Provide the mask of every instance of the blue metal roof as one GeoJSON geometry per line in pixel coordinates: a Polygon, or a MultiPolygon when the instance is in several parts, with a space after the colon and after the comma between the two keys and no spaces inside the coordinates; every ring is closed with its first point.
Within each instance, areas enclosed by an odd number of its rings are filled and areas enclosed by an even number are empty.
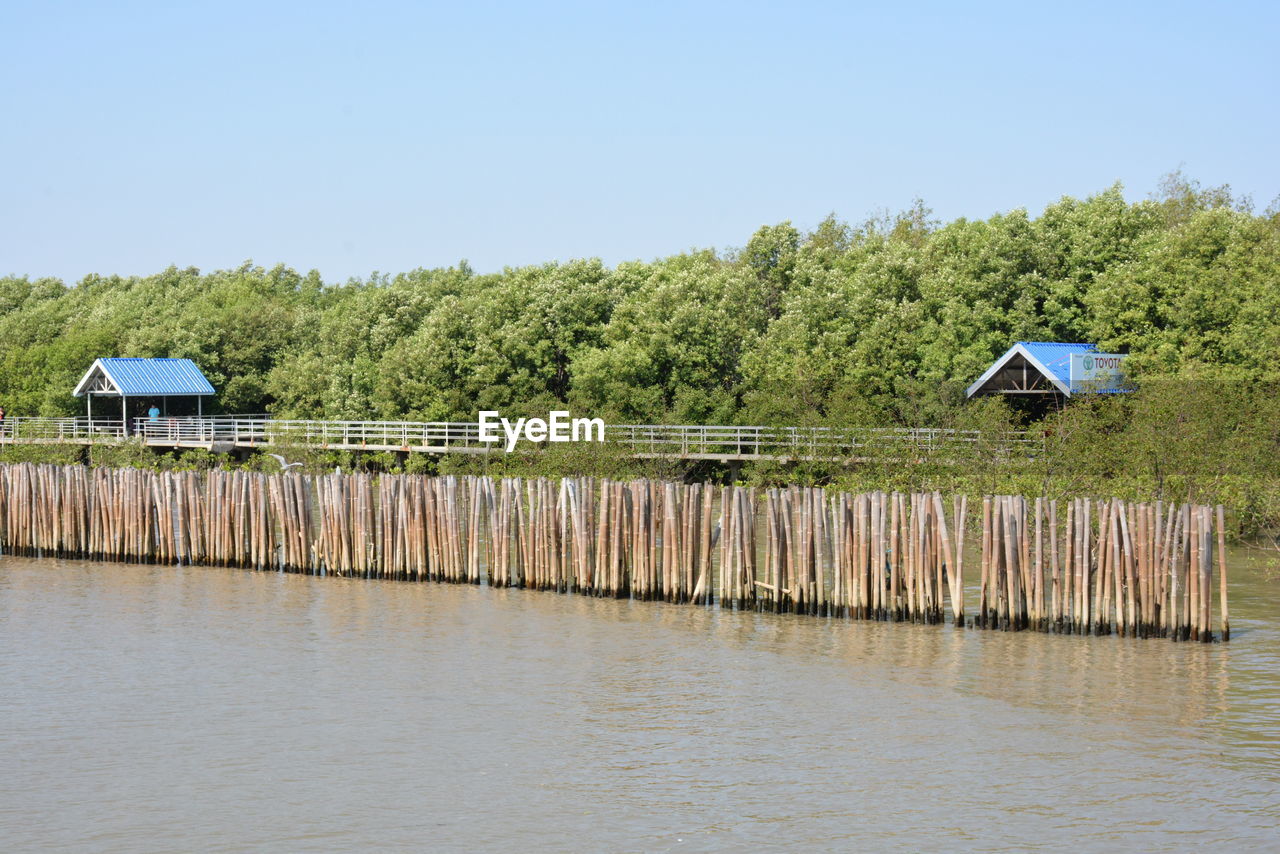
{"type": "MultiPolygon", "coordinates": [[[[73,393],[80,397],[85,386],[96,373],[105,377],[116,391],[104,393],[117,393],[128,396],[206,396],[216,394],[215,390],[191,359],[179,358],[99,358],[91,367],[73,393]]],[[[103,393],[94,389],[94,393],[103,393]]]]}
{"type": "Polygon", "coordinates": [[[1071,356],[1076,353],[1097,352],[1097,345],[1087,343],[1030,342],[1017,342],[1041,364],[1065,385],[1070,385],[1070,370],[1071,356]]]}
{"type": "Polygon", "coordinates": [[[1071,396],[1071,360],[1073,355],[1088,352],[1097,352],[1097,345],[1086,343],[1039,342],[1019,341],[1011,347],[976,381],[967,388],[966,395],[970,397],[982,390],[988,382],[1008,363],[1017,356],[1021,357],[1064,395],[1071,396]]]}

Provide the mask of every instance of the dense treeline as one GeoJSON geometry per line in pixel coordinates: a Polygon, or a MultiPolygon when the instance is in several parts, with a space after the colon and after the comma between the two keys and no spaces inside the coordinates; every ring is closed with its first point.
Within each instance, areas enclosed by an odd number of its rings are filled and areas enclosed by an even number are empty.
{"type": "Polygon", "coordinates": [[[1280,213],[1256,214],[1224,188],[1205,189],[1175,173],[1152,199],[1130,204],[1118,186],[1084,200],[1064,198],[1034,218],[1021,209],[980,221],[934,222],[923,205],[854,227],[830,217],[807,235],[787,223],[761,228],[736,252],[700,251],[609,268],[593,259],[476,274],[466,264],[332,285],[282,266],[215,271],[172,268],[149,277],[88,276],[71,288],[54,279],[0,278],[0,401],[12,416],[81,413],[69,391],[94,357],[107,355],[191,357],[219,389],[216,411],[343,419],[473,420],[480,408],[527,415],[563,406],[618,422],[952,426],[1000,426],[1010,417],[999,401],[962,405],[964,388],[1015,340],[1092,341],[1107,351],[1129,352],[1131,372],[1146,381],[1140,395],[1052,412],[1046,427],[1058,446],[1103,430],[1115,441],[1076,448],[1075,458],[1097,474],[1137,464],[1154,483],[1192,467],[1226,476],[1272,474],[1280,444],[1275,392],[1280,374],[1280,213]]]}
{"type": "Polygon", "coordinates": [[[1223,189],[1207,190],[1173,175],[1157,199],[1129,204],[1118,186],[1083,201],[1065,198],[1034,218],[1020,210],[979,221],[932,222],[923,206],[854,228],[831,217],[806,235],[786,223],[761,229],[736,253],[705,251],[608,268],[595,259],[476,274],[465,264],[327,286],[317,274],[252,266],[208,273],[174,267],[147,278],[90,275],[71,288],[54,279],[0,278],[0,394],[9,413],[54,415],[81,411],[67,392],[96,355],[185,356],[197,361],[220,391],[220,410],[303,417],[468,420],[481,408],[536,412],[561,403],[617,421],[748,423],[935,423],[947,417],[959,391],[1015,340],[1084,340],[1133,355],[1131,365],[1139,374],[1222,376],[1251,382],[1280,378],[1280,217],[1254,214],[1223,189]]]}

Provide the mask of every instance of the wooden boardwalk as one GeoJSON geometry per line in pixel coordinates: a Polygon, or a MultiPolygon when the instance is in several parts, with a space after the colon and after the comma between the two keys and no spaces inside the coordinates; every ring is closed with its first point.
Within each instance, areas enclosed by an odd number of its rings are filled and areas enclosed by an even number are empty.
{"type": "MultiPolygon", "coordinates": [[[[127,425],[122,419],[10,417],[0,431],[0,444],[89,444],[133,442],[164,449],[201,448],[218,452],[284,445],[336,450],[438,454],[504,454],[503,443],[481,442],[479,427],[475,422],[418,422],[287,420],[258,416],[138,418],[127,425]]],[[[605,425],[604,443],[624,449],[633,456],[723,461],[853,461],[891,456],[906,460],[930,457],[943,453],[973,453],[978,448],[994,457],[1033,454],[1040,443],[1023,432],[988,437],[975,431],[893,428],[832,428],[691,425],[605,425]]],[[[519,450],[545,447],[521,440],[519,450]]]]}

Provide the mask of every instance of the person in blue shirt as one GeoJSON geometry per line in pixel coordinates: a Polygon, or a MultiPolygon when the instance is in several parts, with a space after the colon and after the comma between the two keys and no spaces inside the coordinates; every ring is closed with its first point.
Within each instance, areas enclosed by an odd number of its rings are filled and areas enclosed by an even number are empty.
{"type": "Polygon", "coordinates": [[[157,422],[161,411],[154,403],[148,411],[149,422],[157,422]]]}

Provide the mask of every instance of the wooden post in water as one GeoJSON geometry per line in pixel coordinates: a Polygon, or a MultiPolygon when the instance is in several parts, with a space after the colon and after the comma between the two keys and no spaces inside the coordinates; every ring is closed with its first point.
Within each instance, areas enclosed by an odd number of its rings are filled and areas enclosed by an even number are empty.
{"type": "Polygon", "coordinates": [[[941,551],[945,562],[948,592],[951,605],[953,625],[958,628],[963,627],[963,590],[959,572],[963,540],[962,517],[958,498],[953,508],[955,513],[956,545],[954,549],[946,526],[946,516],[944,503],[940,492],[935,492],[934,497],[941,551]]]}
{"type": "Polygon", "coordinates": [[[1210,518],[1206,507],[1198,505],[1193,509],[1198,518],[1199,552],[1199,562],[1196,568],[1197,574],[1199,611],[1196,618],[1200,642],[1206,642],[1212,639],[1208,620],[1211,610],[1212,589],[1209,571],[1212,566],[1212,533],[1209,523],[1210,518]]]}
{"type": "Polygon", "coordinates": [[[1219,503],[1216,508],[1218,559],[1219,563],[1219,575],[1220,591],[1219,598],[1220,610],[1221,632],[1223,642],[1230,641],[1230,634],[1228,610],[1227,561],[1226,551],[1224,507],[1219,503]]]}
{"type": "Polygon", "coordinates": [[[988,608],[987,595],[990,587],[989,580],[991,572],[991,495],[983,495],[982,502],[982,559],[978,564],[979,575],[978,584],[978,626],[987,629],[988,625],[988,608]]]}
{"type": "Polygon", "coordinates": [[[1187,583],[1188,613],[1187,618],[1190,640],[1199,640],[1199,616],[1202,610],[1198,603],[1201,598],[1201,537],[1199,508],[1188,503],[1188,538],[1191,545],[1187,565],[1187,583]]]}

